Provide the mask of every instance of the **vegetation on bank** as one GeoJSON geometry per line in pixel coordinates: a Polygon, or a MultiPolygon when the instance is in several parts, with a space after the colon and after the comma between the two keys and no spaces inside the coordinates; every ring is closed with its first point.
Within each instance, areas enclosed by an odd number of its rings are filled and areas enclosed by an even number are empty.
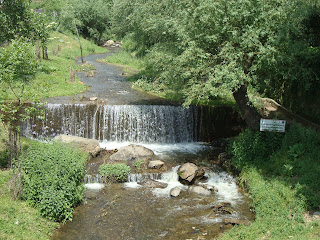
{"type": "Polygon", "coordinates": [[[240,172],[240,184],[247,189],[249,196],[252,200],[252,208],[255,212],[256,216],[256,220],[249,226],[238,226],[227,232],[220,239],[319,239],[319,219],[316,221],[309,222],[305,215],[307,211],[319,211],[320,193],[319,189],[320,181],[319,177],[320,173],[320,134],[311,129],[302,127],[297,124],[292,124],[285,134],[265,132],[259,132],[247,130],[242,133],[231,143],[230,150],[233,155],[232,162],[233,166],[240,172]]]}
{"type": "Polygon", "coordinates": [[[99,173],[103,176],[104,180],[105,181],[109,183],[121,182],[125,182],[126,181],[129,174],[130,174],[131,168],[125,164],[123,163],[120,163],[116,164],[102,164],[99,168],[99,173]]]}
{"type": "Polygon", "coordinates": [[[81,153],[61,143],[57,143],[55,142],[51,144],[34,142],[31,146],[22,156],[20,161],[22,165],[21,179],[23,186],[23,191],[22,198],[40,210],[41,215],[55,221],[59,221],[72,220],[73,208],[79,204],[83,200],[84,188],[83,180],[84,178],[84,166],[88,157],[86,153],[81,153]]]}
{"type": "Polygon", "coordinates": [[[39,210],[30,206],[26,201],[19,200],[13,201],[12,198],[12,187],[11,180],[13,176],[12,170],[1,170],[0,173],[0,239],[15,240],[19,239],[32,240],[36,239],[43,240],[48,239],[53,230],[58,226],[58,224],[43,217],[41,215],[39,210]]]}
{"type": "MultiPolygon", "coordinates": [[[[72,95],[82,92],[86,90],[86,86],[80,83],[75,75],[75,71],[85,71],[92,70],[92,67],[87,64],[80,65],[76,63],[76,58],[79,58],[81,54],[78,39],[73,35],[68,35],[57,32],[52,32],[49,39],[48,50],[49,60],[40,62],[40,70],[36,75],[35,80],[30,84],[29,88],[33,95],[37,95],[40,99],[57,96],[72,95]]],[[[87,40],[81,38],[81,42],[84,56],[93,53],[102,53],[106,52],[106,48],[102,48],[87,40]]]]}

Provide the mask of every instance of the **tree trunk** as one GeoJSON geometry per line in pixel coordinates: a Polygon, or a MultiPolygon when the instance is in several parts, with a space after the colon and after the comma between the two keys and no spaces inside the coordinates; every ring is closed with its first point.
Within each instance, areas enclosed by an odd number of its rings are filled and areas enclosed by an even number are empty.
{"type": "Polygon", "coordinates": [[[259,130],[260,126],[260,120],[261,116],[252,104],[248,97],[247,92],[247,86],[245,85],[241,85],[237,90],[233,92],[233,96],[241,113],[242,117],[245,121],[248,127],[254,130],[259,130]]]}

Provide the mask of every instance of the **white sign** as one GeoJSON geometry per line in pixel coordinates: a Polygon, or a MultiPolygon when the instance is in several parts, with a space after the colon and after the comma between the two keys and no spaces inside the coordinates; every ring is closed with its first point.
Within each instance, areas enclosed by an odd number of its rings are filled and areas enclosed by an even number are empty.
{"type": "Polygon", "coordinates": [[[285,126],[286,122],[285,120],[281,120],[265,119],[261,119],[260,122],[260,131],[264,131],[281,132],[285,132],[285,126]]]}

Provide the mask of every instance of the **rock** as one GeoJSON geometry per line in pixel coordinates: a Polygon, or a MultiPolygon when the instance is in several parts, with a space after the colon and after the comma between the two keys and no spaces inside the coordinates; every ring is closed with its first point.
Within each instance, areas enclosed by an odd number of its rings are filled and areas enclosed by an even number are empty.
{"type": "Polygon", "coordinates": [[[175,187],[171,189],[170,192],[170,196],[173,197],[178,197],[180,195],[181,191],[182,190],[178,187],[175,187]]]}
{"type": "Polygon", "coordinates": [[[155,161],[150,161],[148,165],[148,168],[155,169],[160,169],[164,164],[165,163],[159,160],[153,160],[155,161]]]}
{"type": "Polygon", "coordinates": [[[206,189],[207,189],[213,192],[218,192],[218,188],[217,190],[213,185],[206,185],[206,189]]]}
{"type": "Polygon", "coordinates": [[[148,179],[149,180],[144,180],[139,184],[141,185],[148,188],[165,188],[169,185],[167,183],[159,182],[154,180],[148,179]]]}
{"type": "Polygon", "coordinates": [[[105,47],[109,47],[115,44],[115,42],[113,40],[109,40],[105,42],[103,46],[105,47]]]}
{"type": "Polygon", "coordinates": [[[91,101],[95,101],[99,98],[95,97],[90,97],[89,101],[90,100],[91,101]]]}
{"type": "Polygon", "coordinates": [[[195,164],[191,163],[184,163],[178,170],[178,174],[180,179],[184,180],[190,183],[194,182],[196,178],[200,178],[203,177],[204,173],[204,171],[201,171],[195,164]]]}
{"type": "Polygon", "coordinates": [[[189,192],[192,192],[197,194],[206,195],[206,196],[211,195],[211,191],[208,190],[200,186],[192,186],[190,187],[189,188],[189,192]]]}
{"type": "Polygon", "coordinates": [[[246,220],[226,218],[227,219],[223,219],[222,222],[225,224],[240,225],[240,224],[242,225],[246,225],[246,226],[250,225],[250,221],[246,220]]]}
{"type": "Polygon", "coordinates": [[[110,156],[110,160],[115,161],[130,161],[136,158],[140,158],[151,157],[154,155],[154,152],[151,150],[140,145],[136,145],[132,144],[131,145],[124,147],[120,148],[117,152],[110,156]]]}
{"type": "Polygon", "coordinates": [[[214,213],[225,214],[233,214],[235,212],[231,207],[231,203],[227,202],[223,202],[219,204],[212,207],[214,213]]]}
{"type": "Polygon", "coordinates": [[[98,140],[85,138],[69,135],[59,135],[54,138],[53,141],[66,143],[70,144],[75,148],[90,154],[93,157],[97,156],[97,155],[100,151],[100,146],[98,140]]]}

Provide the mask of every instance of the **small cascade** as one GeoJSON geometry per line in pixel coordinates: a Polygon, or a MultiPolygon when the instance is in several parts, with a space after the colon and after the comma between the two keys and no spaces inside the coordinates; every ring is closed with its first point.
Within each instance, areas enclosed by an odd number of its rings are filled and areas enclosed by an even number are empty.
{"type": "Polygon", "coordinates": [[[243,197],[239,191],[238,192],[238,187],[236,183],[236,179],[232,176],[225,172],[215,172],[211,171],[213,172],[206,173],[207,181],[202,185],[206,185],[209,187],[213,186],[217,191],[217,195],[218,199],[219,202],[223,202],[238,203],[243,201],[243,197]]]}
{"type": "Polygon", "coordinates": [[[64,134],[115,142],[173,143],[197,141],[197,112],[195,107],[185,108],[181,106],[141,105],[102,105],[102,106],[91,104],[48,104],[44,122],[34,119],[28,120],[21,125],[23,135],[40,139],[49,139],[60,134],[64,134]]]}
{"type": "Polygon", "coordinates": [[[102,176],[99,174],[95,174],[93,175],[85,175],[84,180],[85,183],[102,183],[102,176]]]}
{"type": "Polygon", "coordinates": [[[98,190],[102,189],[105,185],[102,182],[102,176],[100,174],[96,174],[94,175],[85,175],[84,179],[85,185],[86,188],[89,189],[94,190],[98,190]]]}
{"type": "Polygon", "coordinates": [[[129,174],[127,181],[128,182],[135,182],[140,183],[144,180],[160,180],[162,175],[161,173],[139,173],[135,174],[129,174]]]}

